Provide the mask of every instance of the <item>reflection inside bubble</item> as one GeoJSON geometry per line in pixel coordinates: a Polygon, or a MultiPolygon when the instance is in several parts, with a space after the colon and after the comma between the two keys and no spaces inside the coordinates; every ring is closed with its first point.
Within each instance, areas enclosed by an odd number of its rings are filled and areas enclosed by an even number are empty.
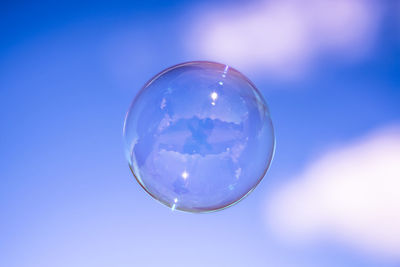
{"type": "Polygon", "coordinates": [[[156,199],[174,209],[196,212],[214,211],[229,206],[242,198],[256,186],[263,177],[271,161],[274,148],[274,138],[272,124],[266,104],[261,95],[248,79],[237,71],[222,64],[207,62],[189,62],[169,68],[148,82],[135,99],[126,117],[124,131],[127,156],[133,173],[138,181],[146,191],[156,199]]]}

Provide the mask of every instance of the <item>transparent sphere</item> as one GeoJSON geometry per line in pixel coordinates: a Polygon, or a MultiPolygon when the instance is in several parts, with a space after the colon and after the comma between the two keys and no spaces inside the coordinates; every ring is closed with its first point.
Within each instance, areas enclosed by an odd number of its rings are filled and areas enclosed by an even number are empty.
{"type": "Polygon", "coordinates": [[[153,197],[173,209],[194,212],[202,212],[213,211],[225,208],[239,201],[255,188],[265,174],[273,157],[275,142],[272,122],[265,100],[253,84],[240,72],[226,65],[204,61],[183,63],[166,69],[151,79],[136,96],[126,116],[124,127],[125,148],[130,167],[135,177],[142,187],[153,197]]]}

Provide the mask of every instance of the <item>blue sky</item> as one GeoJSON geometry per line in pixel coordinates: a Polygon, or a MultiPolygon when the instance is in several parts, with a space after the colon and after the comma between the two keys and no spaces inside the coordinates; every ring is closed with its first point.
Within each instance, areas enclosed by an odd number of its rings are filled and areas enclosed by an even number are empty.
{"type": "MultiPolygon", "coordinates": [[[[387,240],[378,232],[370,238],[377,246],[361,248],[352,227],[336,228],[331,220],[317,240],[283,238],[274,232],[286,229],[270,227],[271,216],[283,214],[267,212],[271,198],[315,166],[324,155],[336,155],[336,149],[350,147],[366,136],[400,124],[400,6],[394,1],[375,2],[358,0],[355,8],[345,5],[337,9],[341,15],[347,8],[361,19],[351,21],[355,32],[341,34],[346,28],[329,21],[321,31],[345,37],[330,39],[306,27],[306,35],[293,39],[291,34],[299,32],[289,24],[278,35],[262,25],[280,26],[283,12],[283,22],[293,18],[290,14],[299,7],[291,2],[284,6],[272,6],[276,1],[266,2],[265,12],[276,20],[261,20],[259,34],[249,34],[249,18],[261,18],[264,6],[258,2],[231,1],[207,2],[184,1],[108,2],[104,1],[26,2],[2,3],[0,22],[1,43],[0,48],[0,118],[2,127],[0,133],[0,262],[5,266],[304,266],[399,266],[400,252],[389,244],[399,244],[400,238],[387,240]],[[256,84],[269,104],[276,132],[277,144],[275,158],[270,170],[255,191],[242,202],[224,211],[202,215],[173,212],[150,198],[133,179],[123,154],[122,129],[124,116],[135,94],[148,79],[166,67],[185,61],[201,59],[223,61],[242,71],[256,84]],[[229,29],[231,15],[239,11],[237,21],[244,30],[238,32],[221,30],[225,50],[219,50],[220,44],[212,29],[229,29]],[[250,44],[259,41],[259,55],[242,49],[236,35],[249,39],[250,44]],[[345,238],[337,240],[331,237],[336,231],[345,238]],[[273,43],[278,38],[291,41],[273,43]],[[313,34],[311,47],[308,34],[313,34]],[[268,50],[275,48],[272,58],[268,50]]],[[[400,199],[394,198],[389,213],[400,211],[400,199]]],[[[385,228],[380,221],[365,221],[375,229],[385,228]]],[[[286,230],[296,229],[308,237],[314,232],[308,228],[304,233],[289,223],[286,230]]],[[[394,164],[382,177],[399,174],[394,164]]],[[[396,152],[386,154],[387,149],[376,154],[399,159],[396,152]]],[[[304,22],[310,11],[302,11],[303,17],[295,17],[295,22],[304,22]]],[[[344,225],[352,225],[345,219],[330,216],[344,225]]],[[[395,131],[393,144],[399,144],[399,134],[395,131]]],[[[292,211],[283,204],[281,211],[292,211]]],[[[396,227],[391,236],[400,233],[396,227]]]]}

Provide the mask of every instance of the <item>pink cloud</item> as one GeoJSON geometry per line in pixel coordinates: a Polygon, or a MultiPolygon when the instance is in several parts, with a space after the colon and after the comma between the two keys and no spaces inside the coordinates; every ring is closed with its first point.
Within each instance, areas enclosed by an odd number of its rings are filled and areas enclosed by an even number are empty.
{"type": "Polygon", "coordinates": [[[345,244],[369,255],[391,258],[400,259],[400,126],[383,129],[346,146],[330,151],[312,163],[301,173],[289,182],[283,185],[268,199],[267,216],[268,226],[283,240],[294,242],[316,241],[328,238],[345,244]]]}
{"type": "Polygon", "coordinates": [[[355,58],[362,58],[370,51],[379,27],[379,9],[373,2],[365,0],[339,0],[335,1],[323,0],[294,1],[290,0],[261,2],[250,7],[216,8],[209,7],[195,16],[195,22],[191,25],[187,39],[188,49],[193,56],[224,62],[257,73],[268,73],[286,77],[296,77],[308,70],[315,59],[321,53],[335,53],[347,57],[355,55],[355,58]]]}

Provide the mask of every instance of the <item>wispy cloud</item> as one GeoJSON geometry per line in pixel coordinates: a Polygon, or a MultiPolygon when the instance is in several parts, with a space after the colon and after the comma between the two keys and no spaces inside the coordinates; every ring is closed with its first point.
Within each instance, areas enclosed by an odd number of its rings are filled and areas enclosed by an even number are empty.
{"type": "Polygon", "coordinates": [[[300,242],[330,238],[336,241],[342,242],[362,251],[382,257],[400,259],[400,126],[380,130],[344,147],[333,150],[326,154],[306,168],[304,172],[277,190],[275,194],[268,199],[267,220],[268,224],[283,240],[300,242]]]}
{"type": "Polygon", "coordinates": [[[223,62],[258,73],[271,73],[285,78],[292,77],[297,77],[309,69],[316,57],[322,53],[329,53],[347,58],[358,59],[368,54],[374,41],[379,25],[379,8],[375,2],[364,0],[339,0],[335,1],[323,0],[310,0],[304,1],[281,0],[264,2],[245,7],[229,8],[225,6],[217,9],[210,7],[196,16],[196,22],[191,26],[187,40],[188,48],[195,56],[223,62]]]}

